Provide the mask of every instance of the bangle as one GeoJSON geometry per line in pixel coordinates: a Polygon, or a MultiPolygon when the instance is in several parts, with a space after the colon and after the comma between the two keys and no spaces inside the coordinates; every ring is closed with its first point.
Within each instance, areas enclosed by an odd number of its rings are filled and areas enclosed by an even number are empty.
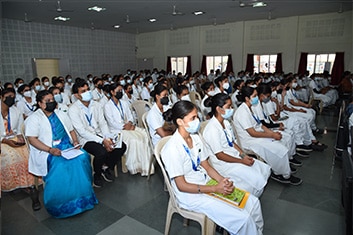
{"type": "Polygon", "coordinates": [[[201,193],[200,186],[201,185],[197,185],[198,193],[201,193]]]}
{"type": "Polygon", "coordinates": [[[240,155],[241,158],[244,158],[246,155],[243,151],[240,155]]]}

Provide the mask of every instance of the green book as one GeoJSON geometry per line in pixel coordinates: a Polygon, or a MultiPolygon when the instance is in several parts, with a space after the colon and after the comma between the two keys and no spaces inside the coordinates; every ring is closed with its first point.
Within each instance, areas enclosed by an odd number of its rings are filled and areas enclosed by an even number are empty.
{"type": "MultiPolygon", "coordinates": [[[[236,188],[235,187],[232,193],[228,195],[224,195],[220,193],[210,193],[211,195],[221,199],[229,203],[239,206],[245,197],[247,193],[246,191],[236,188]]],[[[212,179],[206,183],[211,186],[213,185],[217,185],[218,183],[216,180],[212,179]]]]}

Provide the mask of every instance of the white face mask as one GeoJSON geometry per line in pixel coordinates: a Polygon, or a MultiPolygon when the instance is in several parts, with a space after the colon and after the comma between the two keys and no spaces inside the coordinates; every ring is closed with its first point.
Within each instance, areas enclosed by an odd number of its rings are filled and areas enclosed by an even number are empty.
{"type": "Polygon", "coordinates": [[[296,88],[298,84],[296,83],[292,83],[292,88],[295,89],[296,88]]]}
{"type": "Polygon", "coordinates": [[[36,91],[38,91],[42,88],[41,87],[40,85],[36,85],[35,88],[36,91]]]}
{"type": "Polygon", "coordinates": [[[151,89],[153,88],[153,83],[149,83],[151,84],[148,84],[148,88],[151,89]]]}
{"type": "Polygon", "coordinates": [[[192,85],[196,83],[194,82],[196,81],[192,80],[189,82],[191,86],[192,85]]]}
{"type": "Polygon", "coordinates": [[[70,78],[67,80],[70,84],[72,81],[72,79],[70,78]]]}
{"type": "Polygon", "coordinates": [[[190,133],[190,134],[197,133],[199,131],[200,127],[200,121],[197,117],[195,120],[191,121],[188,123],[188,127],[185,127],[186,131],[190,133]]]}
{"type": "Polygon", "coordinates": [[[87,102],[91,101],[92,97],[93,98],[92,94],[90,90],[87,91],[81,94],[82,100],[83,101],[87,102]]]}
{"type": "Polygon", "coordinates": [[[188,94],[183,96],[182,95],[181,100],[187,101],[190,101],[191,103],[190,95],[188,94]]]}
{"type": "Polygon", "coordinates": [[[222,85],[223,89],[227,90],[229,87],[230,86],[228,82],[227,82],[222,85]]]}
{"type": "Polygon", "coordinates": [[[31,97],[32,94],[31,91],[26,91],[22,94],[26,97],[31,97]]]}
{"type": "Polygon", "coordinates": [[[215,90],[212,90],[207,93],[209,96],[214,96],[215,94],[215,90]]]}
{"type": "Polygon", "coordinates": [[[126,83],[131,84],[131,80],[130,79],[126,81],[128,82],[126,83]]]}
{"type": "Polygon", "coordinates": [[[44,82],[44,86],[50,87],[48,86],[50,86],[50,82],[46,81],[48,82],[44,82]]]}

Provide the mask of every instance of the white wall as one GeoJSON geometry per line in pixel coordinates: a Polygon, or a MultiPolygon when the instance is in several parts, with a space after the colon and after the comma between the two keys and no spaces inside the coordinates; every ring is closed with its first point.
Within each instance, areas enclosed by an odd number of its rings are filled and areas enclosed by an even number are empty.
{"type": "Polygon", "coordinates": [[[135,35],[125,33],[99,30],[95,30],[73,27],[61,26],[31,22],[27,23],[21,21],[6,19],[2,19],[1,44],[1,65],[2,71],[1,82],[9,81],[12,82],[18,77],[24,78],[28,83],[33,77],[31,58],[57,58],[69,60],[70,74],[74,77],[84,77],[89,73],[97,75],[104,73],[116,74],[125,72],[129,68],[135,68],[136,64],[135,43],[135,35]]]}
{"type": "Polygon", "coordinates": [[[266,20],[236,22],[222,25],[212,26],[214,25],[178,29],[173,31],[167,30],[150,33],[139,34],[136,39],[137,47],[137,58],[153,58],[154,66],[161,69],[165,69],[167,56],[184,56],[191,55],[193,71],[200,70],[202,55],[223,55],[232,54],[233,62],[233,67],[236,72],[246,68],[246,54],[273,54],[282,53],[283,68],[285,72],[296,72],[297,70],[301,52],[316,53],[326,53],[345,52],[345,70],[352,70],[352,31],[352,10],[350,12],[303,16],[299,16],[266,20]]]}

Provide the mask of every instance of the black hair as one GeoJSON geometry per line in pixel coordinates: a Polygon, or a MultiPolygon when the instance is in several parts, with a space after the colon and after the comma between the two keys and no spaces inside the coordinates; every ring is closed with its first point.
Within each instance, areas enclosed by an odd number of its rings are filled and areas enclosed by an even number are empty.
{"type": "Polygon", "coordinates": [[[242,87],[242,88],[240,92],[237,96],[238,101],[243,102],[245,102],[245,98],[247,97],[250,98],[250,97],[253,93],[255,89],[251,87],[247,86],[246,86],[242,87]]]}
{"type": "Polygon", "coordinates": [[[1,95],[2,97],[8,93],[14,93],[12,94],[16,95],[16,93],[15,89],[11,88],[6,88],[1,91],[1,95]]]}
{"type": "Polygon", "coordinates": [[[182,119],[191,112],[195,109],[197,109],[197,108],[192,102],[183,100],[175,103],[172,108],[163,113],[163,117],[166,122],[173,122],[173,124],[177,125],[176,120],[180,118],[181,119],[182,119]]]}
{"type": "Polygon", "coordinates": [[[225,76],[220,76],[215,79],[215,83],[217,87],[220,87],[220,84],[219,83],[223,81],[229,79],[225,76]]]}
{"type": "Polygon", "coordinates": [[[154,87],[154,89],[150,94],[154,99],[156,102],[156,95],[160,95],[161,93],[162,92],[166,90],[168,91],[168,90],[164,85],[160,84],[158,84],[158,85],[154,87]]]}
{"type": "Polygon", "coordinates": [[[35,111],[39,109],[39,107],[38,103],[41,102],[42,102],[44,96],[51,94],[53,93],[49,92],[49,90],[41,90],[43,91],[39,91],[36,96],[36,105],[35,103],[36,108],[35,111]]]}
{"type": "Polygon", "coordinates": [[[126,90],[127,90],[129,86],[131,86],[133,85],[128,83],[124,85],[123,89],[126,90]]]}
{"type": "Polygon", "coordinates": [[[277,81],[275,81],[271,83],[271,87],[277,87],[280,83],[277,81]]]}
{"type": "Polygon", "coordinates": [[[258,93],[258,95],[263,94],[271,94],[272,92],[271,87],[267,84],[260,84],[256,89],[258,93]]]}
{"type": "Polygon", "coordinates": [[[61,90],[57,87],[50,87],[48,90],[49,92],[53,94],[53,91],[56,89],[60,90],[59,91],[61,90]]]}
{"type": "Polygon", "coordinates": [[[107,85],[104,85],[102,89],[104,91],[102,92],[110,93],[110,86],[112,85],[108,84],[105,84],[107,85]]]}
{"type": "Polygon", "coordinates": [[[213,82],[205,82],[205,83],[201,85],[201,89],[205,91],[209,89],[211,86],[212,84],[213,86],[213,82]]]}
{"type": "Polygon", "coordinates": [[[111,92],[115,90],[116,88],[120,86],[123,87],[120,83],[114,83],[110,85],[109,86],[109,93],[112,94],[111,92]]]}
{"type": "Polygon", "coordinates": [[[153,81],[152,77],[150,76],[147,76],[145,79],[144,77],[143,84],[146,85],[150,82],[148,81],[153,81]]]}
{"type": "Polygon", "coordinates": [[[205,107],[211,107],[211,114],[214,115],[216,114],[216,108],[219,107],[223,107],[226,103],[226,101],[231,99],[229,95],[223,93],[219,93],[215,95],[207,98],[204,103],[205,107]]]}
{"type": "Polygon", "coordinates": [[[84,87],[86,84],[88,87],[88,82],[87,84],[86,80],[81,79],[77,81],[74,83],[74,84],[72,88],[72,92],[73,94],[77,94],[78,92],[78,88],[84,87]]]}
{"type": "Polygon", "coordinates": [[[50,79],[46,76],[45,76],[41,78],[42,84],[44,81],[44,80],[48,79],[48,80],[50,79]]]}
{"type": "Polygon", "coordinates": [[[13,83],[17,85],[20,81],[24,81],[23,82],[25,81],[21,78],[16,78],[15,82],[13,83]]]}
{"type": "Polygon", "coordinates": [[[19,92],[17,93],[22,93],[26,87],[31,88],[28,84],[23,84],[23,85],[19,87],[17,91],[19,92]]]}
{"type": "Polygon", "coordinates": [[[13,84],[11,82],[7,82],[5,83],[4,84],[4,88],[7,89],[10,84],[13,88],[13,84]]]}
{"type": "Polygon", "coordinates": [[[103,80],[102,78],[98,78],[97,76],[97,78],[93,80],[93,84],[95,85],[96,84],[100,81],[104,81],[103,80]]]}
{"type": "Polygon", "coordinates": [[[35,78],[31,80],[29,84],[31,87],[33,86],[35,82],[39,82],[40,84],[40,79],[39,78],[35,78]]]}
{"type": "Polygon", "coordinates": [[[237,79],[233,85],[233,87],[236,91],[238,88],[241,84],[242,83],[245,81],[241,79],[238,80],[237,79]]]}
{"type": "Polygon", "coordinates": [[[184,85],[179,85],[181,86],[177,86],[175,91],[177,95],[180,95],[184,90],[188,90],[188,87],[184,85]]]}

